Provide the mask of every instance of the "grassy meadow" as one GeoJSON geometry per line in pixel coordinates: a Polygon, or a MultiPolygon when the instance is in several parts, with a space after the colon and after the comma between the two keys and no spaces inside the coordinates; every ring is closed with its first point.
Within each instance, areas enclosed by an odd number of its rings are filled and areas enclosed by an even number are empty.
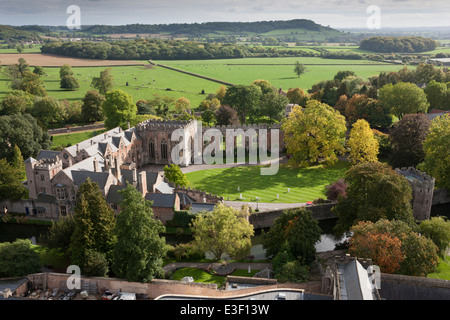
{"type": "Polygon", "coordinates": [[[343,177],[351,165],[347,162],[339,162],[330,166],[319,165],[306,168],[298,168],[290,167],[284,164],[280,164],[278,173],[274,175],[260,175],[260,166],[253,166],[226,168],[211,169],[187,173],[187,177],[189,182],[189,186],[198,190],[204,190],[210,193],[223,196],[226,201],[228,198],[232,201],[239,200],[240,194],[244,197],[243,201],[254,201],[258,196],[260,202],[275,203],[303,203],[314,200],[318,198],[326,198],[325,194],[326,186],[343,177]],[[278,193],[279,199],[276,198],[278,193]]]}
{"type": "Polygon", "coordinates": [[[264,79],[269,81],[274,87],[288,90],[289,88],[300,87],[306,90],[311,88],[315,84],[322,80],[328,80],[333,78],[337,72],[344,70],[350,70],[355,72],[359,76],[365,79],[371,76],[377,75],[381,72],[399,71],[402,67],[401,65],[364,60],[326,59],[315,57],[286,57],[284,58],[249,58],[235,59],[213,60],[155,61],[155,63],[165,64],[179,69],[187,71],[236,84],[249,84],[258,79],[264,79]],[[306,66],[307,70],[299,79],[293,71],[295,62],[298,61],[306,66]]]}

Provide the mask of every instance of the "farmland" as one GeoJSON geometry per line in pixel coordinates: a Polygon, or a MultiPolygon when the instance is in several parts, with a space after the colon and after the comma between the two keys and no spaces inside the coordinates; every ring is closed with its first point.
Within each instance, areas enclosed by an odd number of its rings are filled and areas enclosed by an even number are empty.
{"type": "Polygon", "coordinates": [[[300,87],[304,89],[308,89],[319,81],[332,79],[337,72],[343,70],[349,70],[354,71],[357,75],[366,79],[381,72],[399,71],[402,67],[402,65],[364,60],[325,59],[317,57],[288,57],[284,58],[250,58],[238,59],[185,61],[153,61],[156,63],[163,64],[187,71],[236,84],[249,84],[258,79],[264,79],[269,81],[274,87],[286,90],[295,87],[300,87]],[[296,61],[304,64],[307,68],[307,72],[299,78],[293,73],[293,67],[296,61]]]}

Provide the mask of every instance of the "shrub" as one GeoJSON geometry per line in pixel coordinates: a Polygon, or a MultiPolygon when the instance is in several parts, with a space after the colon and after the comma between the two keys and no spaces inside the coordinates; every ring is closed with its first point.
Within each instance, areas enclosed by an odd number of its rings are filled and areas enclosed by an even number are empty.
{"type": "Polygon", "coordinates": [[[94,250],[87,250],[85,254],[84,270],[82,270],[82,273],[87,276],[106,276],[109,269],[108,266],[108,262],[105,254],[99,252],[94,250]]]}
{"type": "Polygon", "coordinates": [[[332,184],[327,186],[326,189],[326,193],[327,199],[333,201],[337,201],[337,200],[339,196],[346,197],[346,189],[348,185],[343,179],[338,180],[332,184]]]}
{"type": "Polygon", "coordinates": [[[30,240],[26,239],[19,239],[12,243],[7,242],[3,243],[0,243],[0,278],[5,277],[18,277],[33,273],[38,272],[42,265],[39,254],[32,249],[30,240]]]}

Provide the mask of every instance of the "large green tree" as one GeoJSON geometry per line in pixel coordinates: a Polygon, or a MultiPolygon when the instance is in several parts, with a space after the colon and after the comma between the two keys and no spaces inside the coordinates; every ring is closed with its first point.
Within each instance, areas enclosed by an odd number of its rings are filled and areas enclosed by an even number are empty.
{"type": "Polygon", "coordinates": [[[175,164],[171,164],[168,166],[167,164],[164,168],[164,175],[168,180],[176,185],[185,186],[189,184],[186,174],[182,172],[179,166],[175,164]]]}
{"type": "Polygon", "coordinates": [[[106,98],[98,92],[91,90],[92,91],[87,91],[82,101],[83,102],[81,111],[83,120],[87,122],[92,122],[99,121],[103,120],[104,115],[103,117],[102,104],[106,98]]]}
{"type": "Polygon", "coordinates": [[[111,129],[118,126],[122,127],[122,129],[127,129],[127,123],[132,121],[135,117],[137,112],[137,106],[133,102],[131,95],[119,89],[115,89],[106,93],[105,100],[102,104],[103,112],[106,118],[105,121],[105,125],[107,129],[111,129]]]}
{"type": "Polygon", "coordinates": [[[28,114],[13,114],[15,115],[4,116],[0,116],[0,158],[5,158],[9,161],[12,161],[14,154],[14,150],[12,146],[17,145],[25,159],[29,157],[36,157],[38,153],[41,149],[48,149],[51,143],[49,134],[40,127],[32,116],[28,114]]]}
{"type": "Polygon", "coordinates": [[[426,113],[429,107],[426,95],[423,90],[413,83],[400,82],[396,84],[388,84],[382,87],[379,91],[379,99],[381,103],[389,107],[392,111],[392,113],[400,119],[406,114],[413,113],[426,113]]]}
{"type": "Polygon", "coordinates": [[[112,73],[111,75],[112,68],[108,68],[100,72],[100,76],[98,77],[93,77],[92,82],[92,86],[96,89],[97,89],[100,94],[104,95],[108,92],[112,90],[114,85],[114,79],[112,73]]]}
{"type": "Polygon", "coordinates": [[[251,238],[254,233],[253,227],[246,218],[244,210],[239,211],[220,203],[216,205],[213,211],[198,215],[192,222],[192,230],[195,243],[200,250],[204,252],[211,252],[215,259],[220,259],[222,255],[227,254],[232,258],[244,257],[249,254],[251,246],[251,238]]]}
{"type": "Polygon", "coordinates": [[[299,208],[295,209],[290,209],[285,211],[276,219],[268,232],[263,235],[263,246],[266,251],[266,255],[274,257],[284,250],[296,260],[300,260],[302,263],[309,264],[314,260],[316,251],[315,244],[320,241],[321,231],[317,221],[313,218],[310,211],[305,208],[299,208]]]}
{"type": "Polygon", "coordinates": [[[373,162],[378,161],[379,144],[377,140],[375,139],[374,134],[368,122],[363,119],[359,119],[354,123],[350,132],[349,138],[347,142],[347,146],[349,149],[349,155],[350,161],[354,164],[365,162],[373,162]]]}
{"type": "Polygon", "coordinates": [[[48,124],[53,123],[63,122],[66,117],[66,111],[63,104],[57,99],[50,96],[45,97],[36,99],[32,109],[31,114],[41,122],[44,126],[48,126],[48,124]]]}
{"type": "Polygon", "coordinates": [[[27,195],[27,190],[22,183],[23,179],[23,173],[21,169],[17,168],[9,163],[6,159],[0,159],[0,200],[6,200],[17,201],[23,198],[27,195]]]}
{"type": "Polygon", "coordinates": [[[261,87],[253,84],[247,86],[245,85],[236,85],[228,88],[224,98],[222,104],[227,105],[235,109],[242,124],[246,123],[247,117],[255,117],[258,113],[258,109],[260,101],[262,94],[261,87]]]}
{"type": "Polygon", "coordinates": [[[337,156],[344,152],[346,126],[345,119],[340,113],[329,106],[312,99],[307,104],[305,108],[294,106],[293,110],[285,120],[282,126],[285,135],[284,139],[287,147],[287,153],[292,155],[290,162],[303,166],[316,164],[320,161],[325,161],[329,163],[333,163],[337,161],[337,156]]]}
{"type": "Polygon", "coordinates": [[[11,243],[8,242],[0,243],[0,278],[19,277],[28,276],[26,275],[38,272],[42,265],[39,254],[32,248],[30,240],[26,239],[18,239],[11,243]]]}
{"type": "Polygon", "coordinates": [[[423,144],[423,149],[425,153],[424,162],[418,166],[436,179],[436,186],[450,190],[450,114],[446,114],[433,119],[428,135],[427,135],[423,144]]]}
{"type": "Polygon", "coordinates": [[[407,114],[400,121],[396,122],[390,131],[390,136],[392,151],[389,160],[389,164],[396,168],[416,166],[424,160],[425,154],[423,148],[423,143],[429,131],[431,123],[425,114],[407,114]]]}
{"type": "Polygon", "coordinates": [[[412,190],[410,185],[406,178],[392,169],[389,165],[377,162],[365,162],[352,167],[345,173],[345,182],[349,184],[346,190],[346,197],[339,197],[337,205],[333,208],[333,212],[338,216],[338,221],[334,229],[337,234],[341,234],[348,231],[351,227],[359,221],[370,221],[375,222],[380,219],[401,220],[411,224],[415,222],[414,221],[411,204],[412,194],[412,190]]]}
{"type": "Polygon", "coordinates": [[[148,282],[154,278],[163,276],[164,272],[162,268],[163,258],[166,252],[165,238],[159,236],[160,233],[164,232],[165,228],[160,221],[153,218],[153,213],[150,202],[144,199],[137,189],[131,185],[127,185],[125,189],[120,192],[122,199],[120,204],[121,210],[118,216],[115,231],[118,240],[113,253],[114,258],[113,271],[117,277],[125,279],[129,281],[148,282]]]}
{"type": "Polygon", "coordinates": [[[89,267],[88,259],[92,252],[97,252],[103,255],[104,259],[111,265],[114,246],[117,240],[114,233],[115,221],[114,211],[110,209],[97,183],[92,182],[89,178],[78,188],[76,204],[74,211],[74,230],[71,237],[70,250],[71,262],[81,267],[82,274],[85,267],[89,267]]]}

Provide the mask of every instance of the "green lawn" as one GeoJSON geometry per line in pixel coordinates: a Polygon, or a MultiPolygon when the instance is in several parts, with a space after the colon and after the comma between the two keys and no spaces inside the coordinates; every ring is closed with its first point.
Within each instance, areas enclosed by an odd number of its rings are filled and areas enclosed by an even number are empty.
{"type": "Polygon", "coordinates": [[[57,135],[53,136],[53,142],[51,148],[55,150],[61,147],[63,147],[70,146],[88,139],[98,135],[106,131],[106,129],[104,130],[97,130],[91,131],[79,132],[64,134],[57,135]]]}
{"type": "Polygon", "coordinates": [[[442,279],[446,280],[450,280],[450,255],[446,255],[444,259],[440,258],[440,262],[438,266],[438,271],[435,273],[431,273],[426,276],[429,278],[442,279]]]}
{"type": "Polygon", "coordinates": [[[326,198],[325,193],[325,187],[330,184],[343,177],[351,165],[347,162],[339,162],[334,165],[327,167],[320,165],[307,168],[293,168],[281,164],[277,175],[260,175],[260,166],[253,166],[215,169],[211,169],[187,173],[187,177],[189,182],[189,186],[198,190],[203,190],[213,194],[223,196],[225,200],[238,200],[241,193],[243,197],[243,201],[254,201],[256,197],[261,198],[260,202],[283,203],[303,203],[319,198],[326,198]],[[276,198],[279,193],[279,199],[276,198]]]}
{"type": "MultiPolygon", "coordinates": [[[[207,283],[215,283],[219,286],[223,284],[227,277],[212,275],[207,272],[197,268],[181,268],[174,273],[172,277],[173,280],[181,281],[185,276],[190,276],[194,278],[194,282],[207,283]]],[[[238,270],[240,269],[234,271],[231,275],[234,276],[252,277],[255,274],[261,270],[252,270],[251,273],[248,273],[248,270],[238,270]]]]}

